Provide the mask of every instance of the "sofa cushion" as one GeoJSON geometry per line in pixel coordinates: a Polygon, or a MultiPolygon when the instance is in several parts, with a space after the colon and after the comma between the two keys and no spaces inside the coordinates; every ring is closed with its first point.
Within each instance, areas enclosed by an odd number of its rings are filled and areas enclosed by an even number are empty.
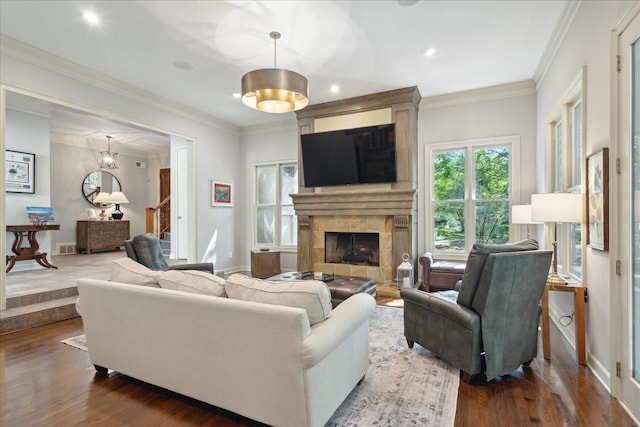
{"type": "Polygon", "coordinates": [[[138,263],[127,257],[114,260],[111,272],[111,281],[154,287],[159,287],[158,283],[158,279],[161,273],[160,271],[155,271],[148,268],[143,265],[138,263]]]}
{"type": "Polygon", "coordinates": [[[282,282],[268,281],[250,277],[236,273],[227,278],[225,286],[227,295],[229,298],[262,303],[302,308],[306,310],[309,321],[311,325],[324,321],[330,316],[332,307],[330,290],[324,282],[315,280],[294,280],[282,282]]]}
{"type": "Polygon", "coordinates": [[[470,308],[488,255],[492,253],[537,250],[539,246],[537,241],[533,239],[528,239],[512,243],[500,244],[474,244],[469,254],[460,289],[457,300],[459,304],[470,308]]]}
{"type": "Polygon", "coordinates": [[[158,280],[160,287],[175,290],[222,297],[226,296],[224,279],[215,275],[203,271],[193,270],[171,270],[162,272],[158,280]]]}

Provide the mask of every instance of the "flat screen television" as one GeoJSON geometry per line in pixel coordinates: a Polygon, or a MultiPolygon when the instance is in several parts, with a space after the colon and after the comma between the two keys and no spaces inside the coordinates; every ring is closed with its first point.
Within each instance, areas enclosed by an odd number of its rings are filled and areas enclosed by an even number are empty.
{"type": "Polygon", "coordinates": [[[301,150],[304,175],[304,183],[306,187],[317,187],[372,183],[393,183],[397,181],[396,170],[395,124],[385,124],[358,128],[301,135],[301,150]]]}

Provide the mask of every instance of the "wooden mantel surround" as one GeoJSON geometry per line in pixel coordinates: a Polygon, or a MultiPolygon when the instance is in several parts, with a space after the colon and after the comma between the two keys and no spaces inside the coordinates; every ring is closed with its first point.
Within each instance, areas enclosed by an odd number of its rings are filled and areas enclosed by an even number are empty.
{"type": "MultiPolygon", "coordinates": [[[[359,228],[368,222],[370,227],[381,228],[381,236],[389,235],[391,249],[387,260],[383,259],[379,271],[368,270],[360,274],[374,277],[378,282],[395,280],[395,269],[402,261],[402,254],[406,252],[413,258],[414,270],[417,257],[416,197],[417,193],[417,120],[419,103],[421,99],[417,86],[384,92],[309,106],[297,112],[299,132],[299,194],[291,194],[298,219],[298,254],[297,267],[299,271],[318,271],[333,267],[324,264],[319,248],[324,230],[327,224],[339,224],[338,228],[348,227],[347,221],[359,228]],[[392,184],[370,184],[316,188],[304,186],[304,174],[300,146],[300,135],[322,131],[355,128],[390,123],[394,123],[396,128],[396,158],[397,182],[392,184]]],[[[336,266],[336,274],[344,274],[342,267],[336,266]]]]}

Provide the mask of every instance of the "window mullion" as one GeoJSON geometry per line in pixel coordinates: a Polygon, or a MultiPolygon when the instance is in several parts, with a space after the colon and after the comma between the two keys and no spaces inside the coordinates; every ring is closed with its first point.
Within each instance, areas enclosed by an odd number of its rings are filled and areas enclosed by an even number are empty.
{"type": "Polygon", "coordinates": [[[468,254],[475,242],[476,229],[475,210],[476,199],[475,188],[476,177],[475,170],[475,156],[473,145],[466,148],[465,184],[465,248],[468,254]]]}

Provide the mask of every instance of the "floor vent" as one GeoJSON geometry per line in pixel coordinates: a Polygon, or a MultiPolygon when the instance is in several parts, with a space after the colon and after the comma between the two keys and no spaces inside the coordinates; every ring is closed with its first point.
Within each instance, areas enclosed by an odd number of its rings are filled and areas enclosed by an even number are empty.
{"type": "Polygon", "coordinates": [[[76,243],[60,243],[56,246],[58,246],[58,254],[60,255],[64,255],[75,254],[76,252],[76,243]]]}

